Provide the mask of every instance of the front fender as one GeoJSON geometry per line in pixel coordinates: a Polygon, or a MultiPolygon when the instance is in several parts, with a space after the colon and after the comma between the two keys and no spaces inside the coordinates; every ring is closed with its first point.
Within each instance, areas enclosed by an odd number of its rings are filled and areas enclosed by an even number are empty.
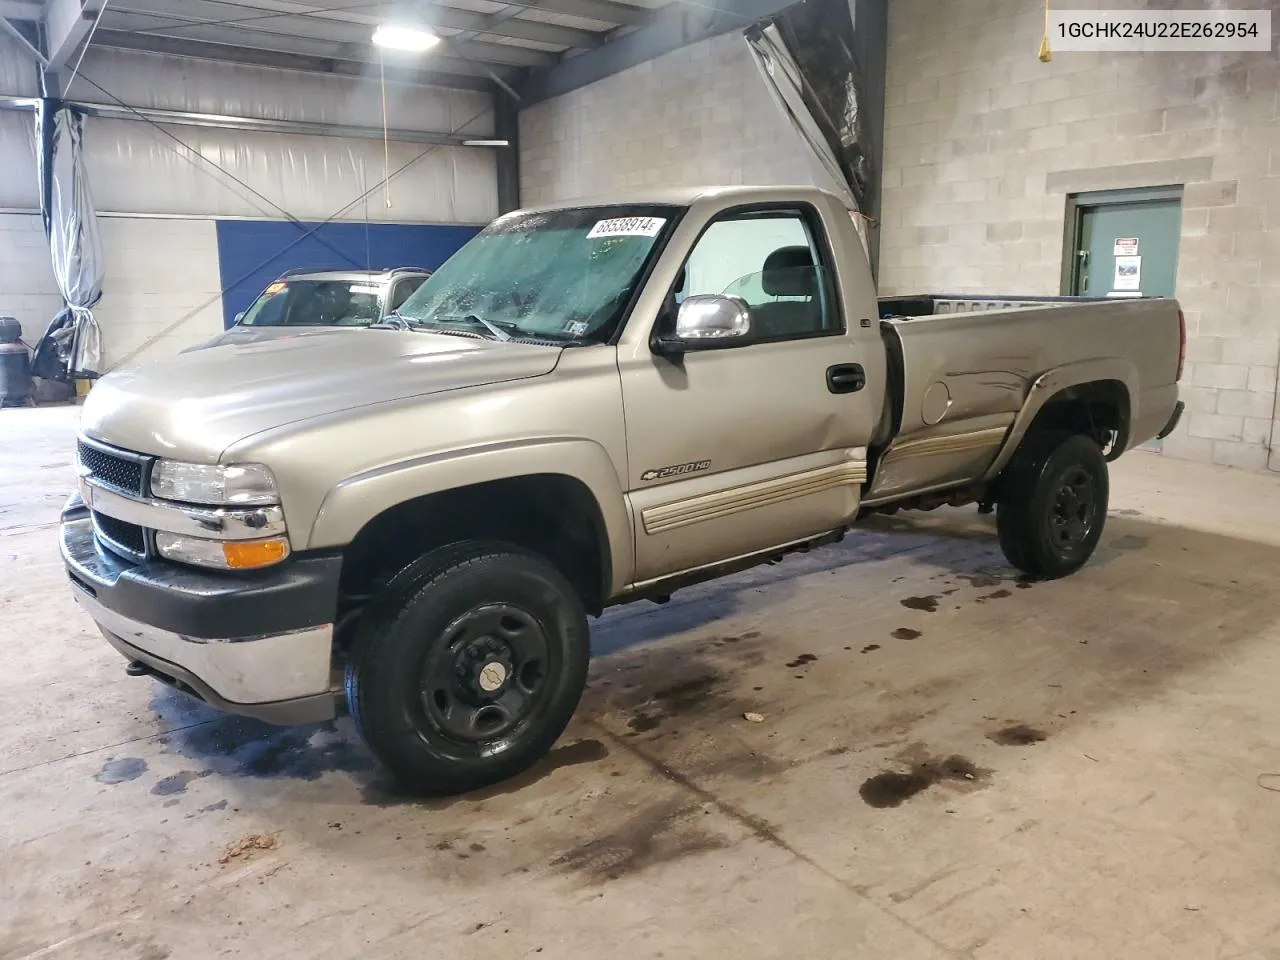
{"type": "Polygon", "coordinates": [[[631,581],[634,563],[634,544],[630,512],[612,460],[597,442],[576,438],[545,438],[490,444],[421,457],[369,470],[342,480],[327,492],[308,536],[308,549],[334,548],[348,545],[368,522],[386,510],[411,499],[485,482],[534,475],[564,475],[580,481],[593,494],[600,511],[611,556],[612,595],[631,581]]]}
{"type": "Polygon", "coordinates": [[[1139,379],[1137,367],[1130,361],[1117,357],[1076,361],[1053,368],[1040,375],[1033,383],[1024,402],[1009,431],[999,453],[982,478],[986,481],[994,480],[1008,464],[1035,418],[1052,398],[1065,389],[1099,381],[1118,381],[1124,385],[1129,397],[1129,423],[1135,422],[1139,415],[1139,379]]]}

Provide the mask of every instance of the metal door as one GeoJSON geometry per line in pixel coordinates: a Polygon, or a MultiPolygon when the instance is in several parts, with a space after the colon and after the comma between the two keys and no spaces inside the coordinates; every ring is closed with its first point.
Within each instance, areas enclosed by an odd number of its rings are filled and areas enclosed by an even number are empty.
{"type": "Polygon", "coordinates": [[[1073,276],[1067,293],[1096,297],[1174,296],[1180,223],[1180,200],[1176,197],[1122,200],[1122,194],[1109,202],[1090,202],[1088,197],[1077,197],[1073,276]]]}

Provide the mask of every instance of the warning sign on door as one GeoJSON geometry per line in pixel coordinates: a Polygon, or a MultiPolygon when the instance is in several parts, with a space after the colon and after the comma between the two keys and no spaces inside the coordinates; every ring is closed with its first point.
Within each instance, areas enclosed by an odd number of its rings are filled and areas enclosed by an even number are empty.
{"type": "Polygon", "coordinates": [[[1113,256],[1119,257],[1124,256],[1134,256],[1138,254],[1139,244],[1139,238],[1134,237],[1114,238],[1113,256]]]}

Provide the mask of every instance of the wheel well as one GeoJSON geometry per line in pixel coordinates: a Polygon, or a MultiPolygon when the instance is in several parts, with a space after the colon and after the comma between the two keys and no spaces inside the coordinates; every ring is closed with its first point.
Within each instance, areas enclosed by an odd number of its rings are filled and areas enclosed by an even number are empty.
{"type": "Polygon", "coordinates": [[[1125,449],[1128,439],[1130,419],[1130,400],[1127,387],[1123,382],[1115,380],[1099,380],[1069,387],[1052,396],[1039,411],[1028,428],[1027,435],[1044,431],[1063,431],[1092,437],[1107,454],[1108,459],[1113,459],[1125,449]]]}
{"type": "Polygon", "coordinates": [[[486,482],[426,495],[395,505],[372,518],[343,550],[339,615],[340,623],[351,622],[371,595],[403,566],[432,549],[465,539],[503,540],[536,552],[554,564],[576,588],[587,611],[598,615],[606,600],[611,578],[611,561],[602,513],[593,495],[580,480],[561,474],[542,474],[486,482]]]}

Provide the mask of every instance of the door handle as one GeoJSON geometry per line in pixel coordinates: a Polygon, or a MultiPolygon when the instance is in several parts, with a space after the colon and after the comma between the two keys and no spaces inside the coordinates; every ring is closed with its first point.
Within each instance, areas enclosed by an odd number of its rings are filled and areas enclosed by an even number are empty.
{"type": "Polygon", "coordinates": [[[850,363],[834,365],[828,368],[826,372],[826,380],[829,391],[836,394],[857,392],[866,385],[866,376],[865,371],[861,364],[850,363]]]}

